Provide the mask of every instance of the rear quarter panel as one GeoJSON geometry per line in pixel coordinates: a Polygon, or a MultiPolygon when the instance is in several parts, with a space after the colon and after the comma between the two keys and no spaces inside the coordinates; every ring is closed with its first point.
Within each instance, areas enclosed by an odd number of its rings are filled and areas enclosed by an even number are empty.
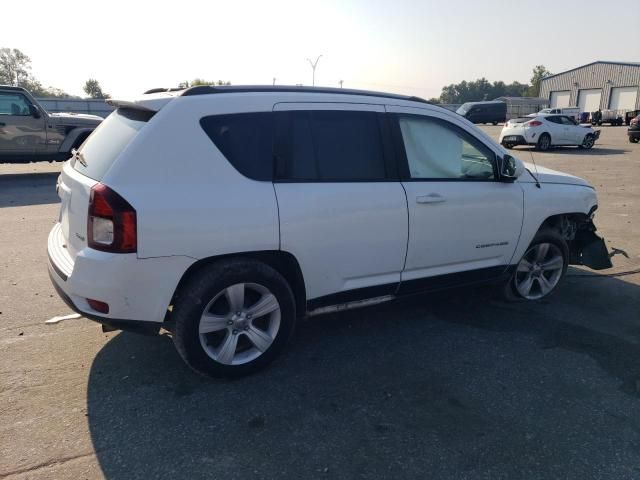
{"type": "Polygon", "coordinates": [[[138,257],[143,258],[179,255],[200,259],[210,256],[257,250],[277,250],[279,246],[278,211],[272,183],[255,181],[244,177],[229,163],[206,135],[199,124],[201,118],[208,115],[247,111],[272,111],[273,100],[260,101],[255,99],[241,103],[231,95],[206,95],[179,98],[170,102],[154,116],[119,157],[103,179],[103,183],[110,186],[127,200],[137,210],[138,228],[138,257]]]}

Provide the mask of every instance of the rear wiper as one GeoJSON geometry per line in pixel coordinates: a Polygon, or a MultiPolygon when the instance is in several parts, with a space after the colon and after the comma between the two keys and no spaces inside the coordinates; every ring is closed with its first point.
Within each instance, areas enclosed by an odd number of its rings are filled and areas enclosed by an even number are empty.
{"type": "Polygon", "coordinates": [[[73,148],[71,151],[72,156],[75,160],[80,162],[85,168],[88,166],[86,161],[82,153],[77,150],[78,149],[73,148]]]}

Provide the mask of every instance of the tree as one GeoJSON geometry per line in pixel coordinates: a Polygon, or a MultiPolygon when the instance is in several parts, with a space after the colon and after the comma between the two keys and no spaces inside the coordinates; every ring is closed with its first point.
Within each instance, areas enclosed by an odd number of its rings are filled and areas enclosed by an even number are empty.
{"type": "Polygon", "coordinates": [[[104,93],[98,81],[95,79],[89,78],[85,83],[83,88],[84,92],[92,98],[97,99],[105,99],[110,98],[108,94],[104,93]]]}
{"type": "Polygon", "coordinates": [[[539,96],[541,80],[546,77],[552,75],[552,73],[546,69],[545,65],[537,65],[532,69],[531,85],[528,90],[528,95],[535,97],[539,96]]]}
{"type": "Polygon", "coordinates": [[[22,86],[22,83],[30,78],[31,61],[30,58],[18,49],[0,48],[0,84],[4,84],[14,86],[22,86]]]}
{"type": "Polygon", "coordinates": [[[231,85],[231,81],[224,81],[220,80],[214,81],[210,81],[200,78],[194,78],[191,82],[187,81],[180,83],[179,86],[181,88],[187,88],[197,86],[216,85],[220,86],[225,85],[231,85]]]}

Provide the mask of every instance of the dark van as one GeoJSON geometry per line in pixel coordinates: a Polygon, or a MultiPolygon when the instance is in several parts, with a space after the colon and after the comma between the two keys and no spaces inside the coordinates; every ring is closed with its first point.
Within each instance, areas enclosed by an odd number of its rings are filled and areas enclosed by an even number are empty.
{"type": "Polygon", "coordinates": [[[480,102],[468,102],[459,107],[456,112],[474,123],[490,123],[494,124],[506,122],[506,113],[507,107],[505,102],[499,101],[484,101],[480,102]]]}

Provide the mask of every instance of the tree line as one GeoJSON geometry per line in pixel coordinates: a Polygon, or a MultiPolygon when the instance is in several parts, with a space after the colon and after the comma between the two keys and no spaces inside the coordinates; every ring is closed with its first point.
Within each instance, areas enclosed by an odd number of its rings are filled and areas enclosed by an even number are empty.
{"type": "Polygon", "coordinates": [[[502,81],[489,82],[485,77],[472,81],[463,81],[457,84],[451,84],[443,87],[440,97],[430,99],[432,103],[455,104],[461,104],[467,102],[488,100],[492,100],[499,97],[508,96],[522,97],[525,96],[536,97],[539,95],[540,83],[542,79],[551,74],[544,65],[536,65],[532,71],[532,76],[529,84],[525,84],[515,81],[509,84],[502,81]]]}

